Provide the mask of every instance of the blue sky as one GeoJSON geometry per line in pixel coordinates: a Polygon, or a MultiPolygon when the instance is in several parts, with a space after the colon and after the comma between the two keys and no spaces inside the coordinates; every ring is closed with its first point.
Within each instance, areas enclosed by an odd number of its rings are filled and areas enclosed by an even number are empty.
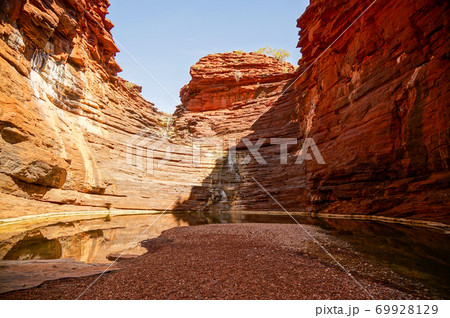
{"type": "Polygon", "coordinates": [[[108,18],[115,24],[112,33],[121,51],[115,58],[124,71],[118,75],[143,87],[143,96],[157,106],[160,110],[172,113],[179,102],[179,89],[190,81],[189,68],[207,54],[238,50],[249,52],[265,46],[286,49],[292,54],[288,61],[296,65],[301,53],[296,47],[298,39],[298,30],[296,26],[296,20],[304,11],[309,2],[308,0],[230,0],[226,1],[204,0],[184,0],[152,1],[144,0],[111,0],[108,18]],[[124,48],[161,84],[162,88],[127,54],[124,48]]]}

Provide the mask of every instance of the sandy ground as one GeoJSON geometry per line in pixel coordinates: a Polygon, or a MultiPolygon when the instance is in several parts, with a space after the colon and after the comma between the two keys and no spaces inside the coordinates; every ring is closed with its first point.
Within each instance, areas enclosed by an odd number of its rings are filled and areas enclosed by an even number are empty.
{"type": "MultiPolygon", "coordinates": [[[[367,260],[342,241],[328,235],[317,227],[304,225],[303,228],[296,224],[224,224],[173,228],[164,232],[157,238],[142,242],[149,252],[137,258],[118,262],[120,270],[104,274],[80,299],[371,299],[405,299],[428,298],[422,291],[424,287],[398,276],[388,269],[367,260]],[[306,229],[352,276],[351,278],[305,231],[306,229]]],[[[0,299],[76,299],[97,276],[80,278],[71,278],[48,281],[38,287],[0,295],[0,299]]]]}

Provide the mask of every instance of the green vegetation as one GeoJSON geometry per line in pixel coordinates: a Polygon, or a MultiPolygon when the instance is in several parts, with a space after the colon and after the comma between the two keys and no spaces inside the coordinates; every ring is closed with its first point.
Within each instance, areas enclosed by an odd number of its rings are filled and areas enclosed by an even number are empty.
{"type": "Polygon", "coordinates": [[[131,89],[137,86],[138,86],[138,85],[128,81],[125,81],[125,85],[124,83],[125,87],[128,87],[126,88],[131,89]]]}
{"type": "Polygon", "coordinates": [[[274,58],[279,61],[285,61],[290,55],[290,54],[287,50],[281,49],[273,49],[269,47],[265,47],[257,50],[255,53],[262,54],[273,57],[274,58]]]}
{"type": "Polygon", "coordinates": [[[244,54],[245,52],[241,50],[234,50],[233,53],[240,54],[244,54]]]}

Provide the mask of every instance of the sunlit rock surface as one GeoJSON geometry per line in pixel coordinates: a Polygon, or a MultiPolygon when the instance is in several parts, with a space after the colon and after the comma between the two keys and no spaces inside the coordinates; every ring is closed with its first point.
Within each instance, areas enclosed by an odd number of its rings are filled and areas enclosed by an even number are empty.
{"type": "Polygon", "coordinates": [[[0,118],[1,139],[0,166],[0,218],[65,210],[94,209],[108,207],[165,210],[175,200],[180,192],[176,185],[189,186],[200,171],[170,166],[164,177],[151,175],[127,161],[127,157],[134,148],[126,147],[136,139],[135,134],[142,133],[162,134],[166,119],[154,106],[139,95],[139,87],[116,76],[120,69],[113,59],[118,50],[109,31],[113,25],[105,17],[109,3],[103,0],[76,1],[61,1],[49,3],[41,1],[10,1],[1,2],[0,46],[0,118]]]}

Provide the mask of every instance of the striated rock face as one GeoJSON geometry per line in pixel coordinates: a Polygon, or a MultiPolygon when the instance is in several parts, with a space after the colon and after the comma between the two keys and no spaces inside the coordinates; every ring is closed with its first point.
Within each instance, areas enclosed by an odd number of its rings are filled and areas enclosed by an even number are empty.
{"type": "Polygon", "coordinates": [[[192,79],[189,84],[182,88],[180,93],[181,99],[184,109],[190,112],[196,112],[231,108],[237,103],[260,97],[261,93],[266,87],[287,79],[291,77],[294,70],[294,68],[290,63],[278,61],[262,54],[250,53],[240,53],[232,52],[234,53],[212,54],[202,58],[191,68],[190,72],[192,79]]]}
{"type": "MultiPolygon", "coordinates": [[[[225,207],[217,197],[225,197],[214,190],[207,202],[193,208],[203,210],[271,210],[280,208],[255,182],[254,177],[288,210],[346,214],[366,214],[434,220],[449,223],[450,202],[449,143],[450,137],[449,79],[448,4],[437,1],[380,0],[370,7],[371,1],[313,1],[299,21],[302,55],[297,72],[287,80],[282,95],[278,89],[268,102],[250,99],[234,104],[225,99],[223,106],[212,107],[202,91],[207,89],[211,72],[201,71],[210,57],[193,67],[192,87],[184,88],[182,92],[201,91],[192,100],[184,96],[184,104],[192,117],[200,111],[192,125],[192,131],[200,134],[211,131],[229,136],[248,137],[253,143],[260,138],[266,138],[259,152],[268,164],[259,164],[253,159],[249,164],[232,166],[226,155],[201,188],[193,188],[192,198],[198,198],[204,187],[220,188],[232,202],[225,207]],[[325,165],[311,159],[298,166],[295,162],[304,138],[313,138],[324,159],[325,165]],[[298,138],[298,143],[288,147],[288,165],[280,165],[280,145],[269,145],[269,138],[275,137],[298,138]],[[367,7],[366,12],[354,23],[367,7]],[[196,89],[200,81],[202,89],[196,89]]],[[[219,67],[210,82],[214,88],[222,77],[219,67]]],[[[227,70],[224,82],[224,91],[228,91],[232,72],[227,70]]],[[[242,157],[249,153],[240,143],[237,148],[242,157]]]]}
{"type": "MultiPolygon", "coordinates": [[[[253,144],[259,137],[280,137],[295,134],[296,126],[287,123],[291,120],[297,120],[284,93],[295,73],[294,67],[288,63],[278,61],[271,57],[254,53],[234,53],[213,54],[200,59],[198,63],[191,67],[192,81],[181,90],[181,97],[183,104],[178,107],[175,113],[175,126],[180,133],[187,132],[187,136],[191,135],[200,140],[200,147],[215,158],[214,165],[203,170],[206,175],[201,184],[193,186],[188,200],[176,206],[175,209],[208,212],[225,212],[246,209],[266,209],[271,207],[266,200],[259,200],[260,205],[246,205],[253,199],[257,200],[258,195],[254,193],[254,182],[245,177],[252,174],[250,166],[256,164],[241,165],[240,161],[246,157],[248,151],[241,138],[249,138],[253,144]],[[260,122],[266,112],[271,112],[276,107],[278,114],[270,119],[271,123],[264,128],[255,130],[254,125],[260,122]],[[276,121],[286,123],[277,127],[273,125],[276,121]],[[251,190],[248,197],[242,202],[240,198],[246,198],[247,190],[251,190]],[[229,150],[230,147],[236,150],[229,150]]],[[[266,167],[254,168],[263,174],[266,167]]],[[[275,154],[273,160],[279,160],[275,154]]]]}
{"type": "Polygon", "coordinates": [[[106,18],[108,0],[64,1],[9,0],[1,2],[0,47],[0,131],[0,203],[3,207],[0,218],[17,215],[107,207],[131,209],[190,210],[206,212],[281,209],[261,188],[257,181],[288,210],[345,214],[365,214],[439,221],[449,223],[450,179],[449,164],[450,116],[448,80],[449,76],[448,5],[445,1],[417,0],[313,1],[298,21],[302,56],[298,68],[259,54],[238,52],[208,55],[191,68],[192,81],[181,90],[181,101],[171,121],[139,95],[140,88],[118,77],[119,68],[113,59],[117,49],[109,31],[113,26],[106,18]],[[296,162],[306,138],[313,138],[325,163],[313,159],[296,162]],[[298,141],[287,146],[287,163],[280,163],[281,146],[273,138],[291,138],[298,141]],[[258,143],[262,162],[249,155],[248,145],[258,143]],[[200,138],[204,143],[197,159],[193,160],[194,144],[200,138]],[[150,152],[156,161],[145,161],[150,152]]]}
{"type": "Polygon", "coordinates": [[[223,138],[245,136],[251,132],[250,127],[253,122],[279,98],[288,82],[294,75],[294,68],[290,63],[278,61],[273,58],[261,54],[251,53],[234,53],[212,54],[200,59],[198,63],[192,66],[190,72],[192,76],[190,83],[182,88],[180,93],[182,104],[177,107],[175,124],[178,131],[190,130],[196,136],[207,137],[217,136],[223,138]]]}
{"type": "MultiPolygon", "coordinates": [[[[158,133],[165,122],[164,116],[150,103],[139,95],[140,88],[116,76],[120,69],[114,60],[114,55],[118,50],[109,31],[113,25],[105,17],[109,4],[107,0],[72,1],[7,0],[0,3],[0,132],[0,218],[55,211],[88,210],[108,206],[132,209],[164,209],[175,200],[180,191],[174,187],[173,177],[182,169],[181,183],[192,182],[190,174],[198,174],[198,170],[167,167],[172,176],[165,175],[162,182],[161,176],[148,175],[127,162],[127,143],[136,139],[134,135],[142,131],[158,133]]],[[[183,154],[182,148],[178,153],[183,154]]]]}
{"type": "Polygon", "coordinates": [[[304,69],[314,58],[325,52],[321,58],[294,85],[294,90],[306,92],[297,102],[298,108],[299,127],[303,134],[314,138],[327,164],[322,166],[312,162],[307,164],[307,199],[312,210],[330,213],[356,213],[441,220],[448,223],[450,219],[450,165],[449,146],[450,142],[449,69],[448,4],[441,1],[380,0],[376,2],[327,52],[323,51],[372,1],[349,1],[343,5],[338,1],[313,1],[305,13],[298,21],[303,58],[300,63],[300,69],[304,69]]]}

